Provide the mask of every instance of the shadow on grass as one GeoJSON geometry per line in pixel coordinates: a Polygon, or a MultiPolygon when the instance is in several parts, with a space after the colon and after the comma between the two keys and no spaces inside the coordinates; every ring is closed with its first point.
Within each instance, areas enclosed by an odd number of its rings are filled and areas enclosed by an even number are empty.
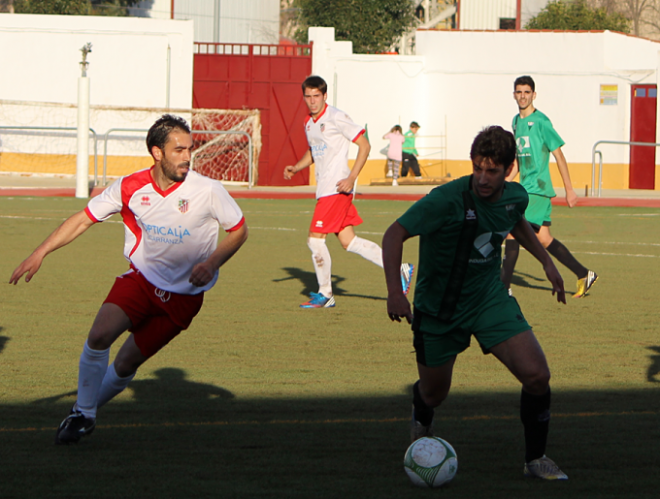
{"type": "Polygon", "coordinates": [[[648,369],[647,374],[647,380],[650,382],[659,383],[660,379],[658,375],[660,375],[660,346],[649,346],[648,349],[656,353],[656,355],[650,355],[651,363],[648,369]]]}
{"type": "MultiPolygon", "coordinates": [[[[314,272],[307,271],[294,267],[285,267],[281,269],[288,273],[288,277],[273,279],[272,282],[281,282],[289,280],[299,280],[303,286],[302,295],[308,297],[310,293],[318,291],[318,281],[314,272]]],[[[381,296],[377,296],[358,294],[348,292],[340,286],[346,279],[346,278],[332,274],[332,286],[334,295],[344,297],[354,297],[375,300],[381,300],[385,301],[387,297],[381,296]]]]}
{"type": "MultiPolygon", "coordinates": [[[[2,353],[7,343],[10,339],[9,337],[5,336],[0,336],[0,353],[2,353]]],[[[3,328],[1,326],[0,328],[0,332],[2,332],[3,328]]]]}
{"type": "MultiPolygon", "coordinates": [[[[56,426],[71,406],[66,398],[23,405],[0,404],[3,497],[82,497],[92,489],[94,497],[334,498],[419,498],[421,491],[411,486],[401,465],[408,443],[410,393],[376,397],[278,398],[245,399],[221,387],[189,380],[181,369],[167,368],[153,372],[157,379],[137,379],[131,385],[134,397],[113,401],[99,411],[97,430],[79,444],[66,447],[52,445],[56,426]]],[[[462,498],[574,498],[657,497],[659,460],[656,443],[660,437],[660,398],[655,384],[649,389],[610,391],[553,391],[553,412],[548,453],[571,477],[565,484],[522,479],[523,436],[518,416],[519,391],[468,393],[455,389],[436,416],[435,432],[453,444],[459,457],[459,473],[445,493],[462,498]]]]}
{"type": "Polygon", "coordinates": [[[512,277],[511,284],[517,286],[531,289],[546,290],[552,291],[552,287],[545,285],[535,285],[527,281],[533,281],[539,283],[546,283],[547,285],[547,280],[544,278],[540,278],[536,276],[521,272],[515,271],[512,277]]]}

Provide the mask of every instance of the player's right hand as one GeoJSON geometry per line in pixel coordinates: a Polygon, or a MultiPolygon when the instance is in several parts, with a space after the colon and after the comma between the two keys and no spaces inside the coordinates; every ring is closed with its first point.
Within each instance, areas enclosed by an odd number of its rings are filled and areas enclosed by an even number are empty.
{"type": "Polygon", "coordinates": [[[43,260],[43,259],[39,257],[34,254],[32,254],[17,267],[12,274],[9,283],[16,285],[23,275],[27,273],[25,280],[26,283],[29,282],[34,275],[39,269],[43,260]]]}
{"type": "Polygon", "coordinates": [[[289,180],[295,175],[296,171],[295,166],[290,165],[285,167],[284,172],[284,179],[289,180]]]}

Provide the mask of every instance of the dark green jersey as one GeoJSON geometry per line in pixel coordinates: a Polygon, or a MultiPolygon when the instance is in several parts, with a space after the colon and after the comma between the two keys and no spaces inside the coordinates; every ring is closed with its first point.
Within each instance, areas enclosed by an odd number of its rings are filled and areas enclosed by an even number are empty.
{"type": "Polygon", "coordinates": [[[554,129],[549,119],[541,111],[536,110],[525,118],[520,118],[519,114],[514,116],[512,125],[517,145],[517,157],[521,183],[528,193],[549,197],[557,196],[553,188],[549,168],[549,156],[551,152],[564,145],[564,142],[554,129]]]}
{"type": "MultiPolygon", "coordinates": [[[[425,197],[415,204],[397,220],[411,236],[420,236],[418,272],[414,302],[415,307],[425,313],[433,315],[438,314],[453,262],[465,215],[463,204],[462,193],[470,188],[470,176],[466,176],[434,189],[425,197]]],[[[514,225],[522,218],[528,203],[528,194],[520,184],[505,182],[502,198],[494,203],[485,202],[471,192],[477,209],[478,223],[477,235],[472,246],[468,268],[454,318],[459,318],[468,314],[482,303],[485,298],[503,286],[500,280],[501,244],[514,225]]]]}

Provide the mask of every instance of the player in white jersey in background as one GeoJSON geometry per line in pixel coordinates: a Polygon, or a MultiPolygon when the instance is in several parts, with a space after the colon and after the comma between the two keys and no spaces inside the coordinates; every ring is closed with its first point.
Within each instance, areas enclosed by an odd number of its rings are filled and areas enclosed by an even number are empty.
{"type": "Polygon", "coordinates": [[[220,183],[189,170],[193,143],[189,127],[183,118],[165,114],[149,129],[146,146],[156,162],[153,167],[119,179],[97,197],[89,201],[87,208],[66,219],[13,273],[9,282],[15,284],[27,273],[25,281],[29,282],[40,267],[46,255],[74,240],[93,225],[117,213],[122,214],[125,230],[124,254],[132,269],[118,277],[95,319],[80,357],[77,401],[57,430],[55,444],[75,443],[94,430],[97,409],[125,389],[141,365],[189,325],[202,306],[203,296],[217,281],[219,268],[245,243],[248,233],[242,211],[220,183]],[[127,330],[131,333],[119,350],[112,365],[108,366],[111,345],[127,330]],[[228,233],[218,245],[219,225],[228,233]]]}
{"type": "MultiPolygon", "coordinates": [[[[347,114],[327,104],[327,84],[320,76],[310,76],[302,84],[303,95],[310,114],[305,121],[305,128],[309,149],[295,165],[284,167],[284,178],[289,180],[298,172],[315,163],[316,193],[317,202],[309,231],[308,246],[312,253],[312,259],[319,286],[319,293],[311,293],[309,301],[301,304],[301,308],[326,308],[335,306],[331,280],[331,257],[325,241],[327,234],[334,233],[344,249],[357,254],[383,268],[382,250],[376,243],[356,236],[353,227],[363,222],[352,202],[352,194],[356,180],[369,155],[370,147],[363,128],[353,122],[347,114]],[[358,146],[358,153],[352,169],[348,165],[348,152],[351,141],[358,146]]],[[[402,286],[406,295],[409,289],[414,268],[412,264],[404,263],[401,267],[402,286]]]]}

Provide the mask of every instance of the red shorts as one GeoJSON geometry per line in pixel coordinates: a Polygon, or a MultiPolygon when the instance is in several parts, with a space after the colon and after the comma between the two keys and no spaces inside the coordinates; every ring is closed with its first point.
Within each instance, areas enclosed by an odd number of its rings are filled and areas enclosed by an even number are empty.
{"type": "Polygon", "coordinates": [[[327,234],[332,233],[338,233],[348,226],[357,226],[363,222],[352,202],[352,194],[341,194],[326,196],[318,199],[315,209],[310,227],[310,232],[327,234]]]}
{"type": "Polygon", "coordinates": [[[188,295],[167,292],[157,288],[147,281],[139,271],[131,270],[117,278],[104,303],[111,303],[120,307],[130,319],[132,325],[129,331],[133,333],[135,342],[144,357],[150,357],[162,348],[182,331],[188,328],[190,324],[201,308],[204,294],[188,295]]]}

